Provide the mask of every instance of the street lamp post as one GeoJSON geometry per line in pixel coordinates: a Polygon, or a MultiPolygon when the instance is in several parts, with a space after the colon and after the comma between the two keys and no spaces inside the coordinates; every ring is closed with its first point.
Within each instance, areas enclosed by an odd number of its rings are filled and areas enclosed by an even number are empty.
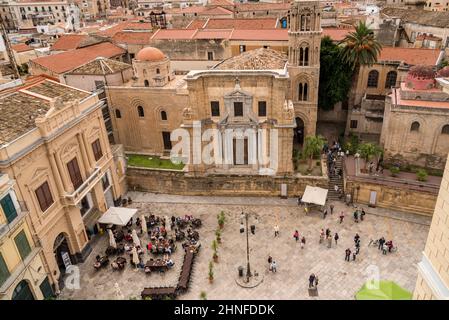
{"type": "Polygon", "coordinates": [[[248,219],[248,213],[245,213],[246,223],[246,231],[247,249],[247,272],[246,274],[247,280],[248,283],[251,276],[252,276],[251,273],[250,266],[249,249],[249,236],[248,219]]]}

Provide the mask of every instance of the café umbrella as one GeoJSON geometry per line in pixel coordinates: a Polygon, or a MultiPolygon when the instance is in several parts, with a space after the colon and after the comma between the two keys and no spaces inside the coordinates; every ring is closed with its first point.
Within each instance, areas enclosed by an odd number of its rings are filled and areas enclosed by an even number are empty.
{"type": "Polygon", "coordinates": [[[147,227],[146,220],[144,215],[142,215],[141,218],[141,225],[142,231],[145,235],[147,232],[147,227]]]}
{"type": "Polygon", "coordinates": [[[133,263],[137,266],[139,263],[140,262],[136,247],[133,247],[132,250],[132,259],[133,263]]]}
{"type": "Polygon", "coordinates": [[[140,238],[139,240],[137,233],[135,229],[133,229],[132,232],[132,237],[134,245],[134,246],[139,247],[141,246],[140,242],[140,238]]]}
{"type": "Polygon", "coordinates": [[[117,244],[116,243],[115,238],[111,229],[108,229],[109,239],[109,245],[114,248],[116,249],[117,248],[117,244]]]}

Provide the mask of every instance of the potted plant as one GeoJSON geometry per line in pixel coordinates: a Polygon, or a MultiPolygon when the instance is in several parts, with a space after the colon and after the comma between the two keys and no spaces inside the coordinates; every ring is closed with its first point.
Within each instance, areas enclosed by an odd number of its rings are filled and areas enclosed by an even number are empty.
{"type": "Polygon", "coordinates": [[[394,166],[390,167],[391,176],[393,177],[397,177],[400,171],[400,168],[397,166],[394,166]]]}
{"type": "Polygon", "coordinates": [[[417,179],[418,181],[422,181],[423,182],[427,181],[428,175],[428,173],[423,169],[419,169],[416,173],[417,179]]]}
{"type": "Polygon", "coordinates": [[[225,220],[226,220],[224,211],[221,211],[219,215],[218,216],[218,224],[221,230],[224,226],[225,220]]]}
{"type": "Polygon", "coordinates": [[[218,253],[217,255],[218,244],[216,240],[213,240],[212,242],[213,258],[214,262],[217,263],[218,261],[218,253]]]}
{"type": "Polygon", "coordinates": [[[211,260],[209,263],[209,273],[208,271],[209,278],[209,282],[212,283],[214,279],[213,264],[213,263],[211,260]]]}
{"type": "Polygon", "coordinates": [[[221,242],[221,230],[219,229],[218,228],[215,232],[217,242],[220,244],[221,242]]]}
{"type": "Polygon", "coordinates": [[[205,291],[201,291],[200,295],[200,299],[203,300],[207,300],[207,295],[205,291]]]}

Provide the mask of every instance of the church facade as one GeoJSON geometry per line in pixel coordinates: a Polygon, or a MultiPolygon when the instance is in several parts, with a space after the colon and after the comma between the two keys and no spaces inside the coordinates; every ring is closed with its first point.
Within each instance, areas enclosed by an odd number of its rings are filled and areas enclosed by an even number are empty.
{"type": "Polygon", "coordinates": [[[292,3],[289,18],[289,55],[267,48],[248,51],[219,63],[209,70],[193,70],[183,76],[175,75],[172,71],[169,58],[158,49],[150,47],[143,48],[133,60],[134,78],[121,86],[107,86],[107,95],[113,123],[115,141],[124,146],[126,152],[162,156],[179,151],[179,155],[189,160],[185,170],[201,174],[215,173],[258,174],[287,174],[293,172],[292,157],[293,148],[302,146],[305,136],[316,134],[321,30],[319,1],[297,1],[292,3]],[[180,144],[182,134],[188,135],[189,143],[180,144]]]}

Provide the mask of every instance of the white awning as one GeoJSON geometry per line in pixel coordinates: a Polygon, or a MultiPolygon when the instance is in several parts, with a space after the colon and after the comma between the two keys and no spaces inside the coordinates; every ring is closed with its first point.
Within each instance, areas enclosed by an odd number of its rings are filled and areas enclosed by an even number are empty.
{"type": "Polygon", "coordinates": [[[315,204],[319,205],[324,206],[326,202],[328,191],[327,189],[319,188],[321,187],[306,186],[306,188],[301,200],[302,202],[307,203],[315,204]]]}
{"type": "Polygon", "coordinates": [[[138,210],[137,209],[133,209],[120,207],[111,207],[99,218],[98,223],[105,224],[110,224],[122,226],[126,225],[135,214],[138,210]]]}

